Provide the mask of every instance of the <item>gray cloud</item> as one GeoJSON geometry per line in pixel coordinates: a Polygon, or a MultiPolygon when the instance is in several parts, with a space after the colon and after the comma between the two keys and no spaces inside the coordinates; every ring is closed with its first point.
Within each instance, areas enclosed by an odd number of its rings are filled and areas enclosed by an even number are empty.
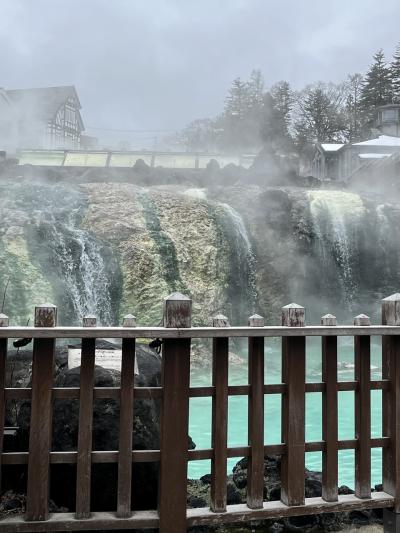
{"type": "Polygon", "coordinates": [[[194,118],[212,116],[220,110],[231,80],[237,76],[247,77],[254,67],[263,71],[267,84],[287,78],[296,88],[319,79],[337,81],[354,71],[365,71],[375,50],[383,46],[389,57],[400,36],[398,29],[400,6],[397,0],[387,0],[379,3],[374,0],[337,0],[333,2],[313,0],[36,0],[1,0],[0,47],[2,51],[1,85],[7,88],[75,84],[81,97],[85,123],[90,126],[138,129],[179,128],[194,118]]]}

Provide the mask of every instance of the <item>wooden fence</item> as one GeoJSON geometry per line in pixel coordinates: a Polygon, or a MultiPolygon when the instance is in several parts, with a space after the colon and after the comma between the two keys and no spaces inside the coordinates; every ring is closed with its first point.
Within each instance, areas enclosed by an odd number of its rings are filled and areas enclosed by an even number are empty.
{"type": "Polygon", "coordinates": [[[0,314],[0,448],[2,465],[28,465],[27,504],[25,516],[13,516],[0,521],[0,533],[105,530],[110,529],[158,528],[163,533],[180,533],[192,526],[384,507],[385,530],[400,533],[400,459],[400,293],[385,299],[382,304],[382,326],[372,326],[367,316],[359,315],[352,326],[337,326],[335,316],[323,316],[320,326],[305,326],[305,309],[293,303],[282,309],[282,326],[265,327],[263,318],[257,315],[250,317],[248,327],[230,327],[225,316],[219,315],[213,319],[213,327],[191,327],[191,299],[176,293],[165,299],[163,328],[136,327],[133,315],[126,316],[122,327],[97,327],[94,319],[87,317],[81,327],[56,327],[57,309],[48,303],[35,309],[35,327],[11,327],[6,316],[0,314]],[[161,398],[161,442],[159,450],[132,450],[132,433],[135,399],[161,398]],[[51,451],[52,403],[53,399],[80,399],[78,451],[51,451]],[[92,424],[93,402],[99,398],[111,398],[120,402],[120,434],[118,450],[92,451],[92,424]],[[81,380],[79,388],[54,388],[53,383],[54,344],[58,338],[82,338],[81,380]],[[138,387],[134,385],[135,338],[163,338],[162,387],[138,387]],[[31,400],[29,452],[7,453],[2,450],[6,400],[31,400]],[[120,388],[94,387],[95,340],[99,338],[122,338],[122,371],[120,388]],[[49,513],[50,464],[77,464],[76,513],[49,513]],[[118,463],[118,494],[115,512],[90,512],[91,469],[93,463],[118,463]],[[8,338],[34,338],[31,388],[6,388],[5,377],[8,338]],[[132,464],[136,462],[160,462],[158,510],[132,511],[132,464]],[[188,450],[189,397],[212,397],[212,448],[188,450]],[[211,508],[187,509],[187,461],[211,458],[211,508]],[[192,338],[213,338],[213,368],[212,387],[190,387],[190,350],[192,338]],[[248,446],[227,447],[228,396],[248,395],[248,446]],[[247,504],[227,505],[227,458],[248,457],[247,504]],[[248,337],[249,363],[248,385],[228,385],[228,360],[229,338],[248,337]],[[271,445],[264,444],[264,398],[265,394],[282,394],[282,442],[271,445]],[[322,442],[305,442],[305,396],[312,392],[322,392],[322,442]],[[338,391],[355,391],[355,439],[338,440],[338,391]],[[282,383],[264,384],[264,341],[271,337],[282,337],[282,383]],[[355,380],[343,382],[337,380],[337,336],[352,336],[355,340],[355,380]],[[264,501],[264,457],[267,453],[281,455],[281,501],[264,501]],[[322,451],[322,497],[305,498],[305,452],[322,451]],[[305,382],[306,336],[322,337],[322,382],[313,383],[305,382]],[[355,450],[355,494],[338,495],[338,450],[355,450]],[[370,335],[383,336],[383,379],[372,381],[370,374],[370,335]],[[370,390],[382,390],[383,430],[381,438],[371,438],[370,390]],[[383,492],[371,491],[371,448],[383,448],[383,492]]]}

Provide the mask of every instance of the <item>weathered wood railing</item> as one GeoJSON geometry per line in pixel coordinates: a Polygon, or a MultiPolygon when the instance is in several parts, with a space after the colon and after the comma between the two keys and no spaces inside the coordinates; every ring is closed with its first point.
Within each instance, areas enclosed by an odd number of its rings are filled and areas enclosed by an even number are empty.
{"type": "Polygon", "coordinates": [[[250,317],[248,327],[230,327],[225,316],[219,315],[213,319],[213,327],[191,327],[191,300],[179,294],[165,298],[164,327],[150,328],[136,327],[133,315],[126,316],[122,327],[97,327],[94,317],[85,317],[82,327],[56,327],[56,307],[49,304],[35,308],[35,327],[10,327],[6,315],[0,315],[0,456],[2,465],[27,465],[28,475],[26,514],[0,520],[0,533],[67,531],[107,529],[159,528],[162,533],[181,533],[189,526],[371,508],[384,508],[385,531],[400,532],[400,293],[385,299],[382,305],[382,326],[373,326],[365,315],[356,316],[353,326],[337,326],[335,316],[325,314],[319,326],[305,326],[305,309],[295,303],[283,308],[281,327],[265,327],[263,318],[257,315],[250,317]],[[161,419],[161,441],[159,450],[132,450],[132,433],[135,399],[162,398],[161,419]],[[78,451],[51,451],[52,403],[54,399],[80,399],[78,451]],[[92,451],[92,424],[93,402],[99,398],[111,398],[120,402],[120,433],[118,450],[92,451]],[[55,343],[58,338],[82,338],[81,384],[79,388],[57,388],[52,385],[55,343]],[[163,338],[162,387],[138,387],[134,385],[135,342],[137,338],[163,338]],[[7,400],[31,400],[29,452],[3,452],[4,421],[7,400]],[[159,510],[147,511],[132,511],[132,465],[136,462],[160,462],[159,510]],[[121,386],[117,388],[94,387],[95,342],[96,338],[122,338],[121,386]],[[49,513],[49,493],[51,464],[77,464],[76,513],[49,513]],[[18,337],[33,338],[32,388],[6,388],[7,340],[18,337]],[[114,512],[90,512],[91,471],[93,463],[118,463],[117,507],[114,512]],[[210,449],[188,450],[189,398],[212,396],[212,445],[210,449]],[[186,509],[188,460],[211,459],[211,508],[186,509]],[[190,350],[192,338],[213,338],[213,377],[211,387],[190,387],[190,350]],[[227,437],[228,415],[228,396],[248,395],[248,446],[228,447],[227,437]],[[247,504],[227,505],[227,458],[248,456],[247,504]],[[249,379],[247,385],[229,386],[228,381],[228,360],[229,338],[248,337],[249,379]],[[282,442],[268,445],[264,443],[264,394],[282,394],[282,442]],[[305,396],[311,392],[322,392],[322,442],[305,442],[305,396]],[[282,383],[264,384],[264,340],[271,337],[282,337],[282,383]],[[355,439],[338,440],[338,391],[355,391],[355,439]],[[268,453],[282,456],[281,501],[264,501],[264,457],[268,453]],[[343,382],[337,380],[337,336],[352,336],[355,340],[355,380],[343,382]],[[322,451],[322,497],[305,498],[304,473],[306,452],[322,451]],[[320,336],[322,340],[322,382],[307,383],[305,374],[306,336],[320,336]],[[338,450],[355,450],[355,494],[338,495],[338,450]],[[371,439],[370,390],[382,390],[383,437],[371,439]],[[381,380],[372,381],[370,373],[370,335],[382,336],[383,375],[381,380]],[[371,491],[371,448],[383,448],[383,492],[371,491]]]}

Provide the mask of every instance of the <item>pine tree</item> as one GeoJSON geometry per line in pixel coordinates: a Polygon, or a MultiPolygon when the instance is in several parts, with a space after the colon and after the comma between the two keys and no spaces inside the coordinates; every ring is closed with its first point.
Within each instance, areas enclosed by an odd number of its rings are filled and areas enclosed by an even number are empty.
{"type": "Polygon", "coordinates": [[[363,128],[363,119],[361,105],[360,103],[363,79],[362,75],[358,73],[348,76],[347,82],[345,83],[346,99],[344,112],[346,117],[347,127],[347,140],[350,142],[355,142],[361,139],[363,128]]]}
{"type": "Polygon", "coordinates": [[[293,94],[287,81],[282,81],[275,84],[270,91],[265,94],[260,132],[261,137],[265,145],[268,145],[274,152],[286,152],[291,150],[293,142],[289,133],[290,114],[293,102],[293,94]]]}
{"type": "Polygon", "coordinates": [[[293,93],[288,82],[286,81],[280,81],[271,87],[271,94],[273,98],[274,102],[274,106],[277,111],[279,119],[279,126],[281,133],[282,137],[289,138],[290,136],[289,131],[290,121],[290,117],[293,104],[294,100],[293,93]]]}
{"type": "Polygon", "coordinates": [[[394,55],[393,60],[390,66],[392,82],[393,96],[393,102],[400,103],[400,42],[397,47],[394,55]]]}
{"type": "Polygon", "coordinates": [[[368,124],[372,126],[372,121],[374,117],[376,107],[391,103],[393,97],[392,76],[391,68],[386,63],[386,62],[383,50],[379,50],[373,57],[374,61],[371,66],[365,77],[363,84],[360,103],[368,124]]]}
{"type": "Polygon", "coordinates": [[[254,69],[251,73],[249,81],[247,83],[247,87],[249,103],[250,107],[254,110],[260,110],[263,104],[263,100],[265,89],[265,85],[263,75],[259,69],[254,69]]]}
{"type": "Polygon", "coordinates": [[[235,117],[239,119],[243,119],[247,110],[249,107],[250,103],[248,85],[246,82],[242,81],[240,77],[233,80],[231,87],[225,101],[224,114],[227,116],[235,117]]]}

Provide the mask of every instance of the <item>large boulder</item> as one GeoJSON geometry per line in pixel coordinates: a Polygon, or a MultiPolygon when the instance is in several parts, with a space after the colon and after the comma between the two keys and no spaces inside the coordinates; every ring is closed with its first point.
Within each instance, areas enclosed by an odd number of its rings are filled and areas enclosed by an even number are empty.
{"type": "MultiPolygon", "coordinates": [[[[100,451],[118,450],[119,434],[119,402],[112,399],[95,400],[93,416],[93,450],[100,451]]],[[[134,407],[133,444],[134,450],[159,449],[160,401],[156,399],[135,400],[134,407]]],[[[73,451],[77,449],[79,418],[79,400],[55,400],[53,408],[53,428],[52,451],[73,451]]],[[[92,510],[115,510],[117,495],[117,463],[111,464],[92,464],[92,510]]],[[[137,509],[156,508],[158,487],[158,463],[138,463],[133,466],[133,508],[137,509]]],[[[76,465],[52,465],[51,478],[51,497],[57,505],[73,510],[75,506],[74,488],[76,483],[76,465]]],[[[135,378],[135,386],[160,386],[161,356],[146,345],[137,344],[136,351],[139,373],[135,378]]],[[[18,433],[12,451],[27,451],[29,444],[30,402],[23,402],[19,407],[17,417],[18,433]]],[[[57,354],[57,369],[54,382],[55,387],[78,387],[80,383],[80,367],[67,369],[65,354],[57,354]]],[[[120,371],[95,366],[95,387],[118,387],[120,383],[120,371]]],[[[13,468],[8,470],[7,485],[17,491],[24,492],[26,485],[26,467],[13,468]]],[[[98,347],[111,348],[110,343],[98,341],[98,347]]],[[[190,448],[195,446],[190,439],[190,448]]],[[[30,366],[25,371],[30,374],[30,366]]]]}

